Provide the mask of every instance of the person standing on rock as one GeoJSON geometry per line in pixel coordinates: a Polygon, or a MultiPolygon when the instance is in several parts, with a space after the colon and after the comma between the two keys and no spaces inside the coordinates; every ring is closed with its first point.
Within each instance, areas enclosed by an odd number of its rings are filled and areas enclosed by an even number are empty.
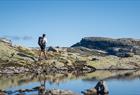
{"type": "Polygon", "coordinates": [[[45,59],[47,59],[46,52],[46,47],[47,41],[46,34],[44,34],[38,38],[38,44],[40,47],[39,60],[41,60],[42,54],[43,52],[45,59]]]}

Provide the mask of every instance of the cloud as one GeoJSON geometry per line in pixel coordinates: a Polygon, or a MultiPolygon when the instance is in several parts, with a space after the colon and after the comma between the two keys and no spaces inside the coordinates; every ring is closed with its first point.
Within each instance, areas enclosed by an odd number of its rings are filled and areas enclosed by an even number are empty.
{"type": "Polygon", "coordinates": [[[30,36],[25,36],[21,38],[24,40],[31,40],[33,38],[30,36]]]}
{"type": "Polygon", "coordinates": [[[2,37],[7,38],[13,40],[31,40],[33,38],[30,36],[12,36],[6,35],[2,37]]]}

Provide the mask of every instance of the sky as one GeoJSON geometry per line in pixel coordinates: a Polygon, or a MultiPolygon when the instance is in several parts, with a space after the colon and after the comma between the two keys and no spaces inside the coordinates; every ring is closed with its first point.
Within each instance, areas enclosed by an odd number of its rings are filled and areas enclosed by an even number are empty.
{"type": "Polygon", "coordinates": [[[21,45],[28,47],[38,47],[37,40],[38,42],[38,37],[45,33],[47,36],[48,41],[47,46],[55,46],[68,47],[78,42],[84,37],[99,37],[122,38],[131,38],[140,39],[140,0],[0,0],[0,37],[5,37],[11,40],[14,44],[21,45]]]}

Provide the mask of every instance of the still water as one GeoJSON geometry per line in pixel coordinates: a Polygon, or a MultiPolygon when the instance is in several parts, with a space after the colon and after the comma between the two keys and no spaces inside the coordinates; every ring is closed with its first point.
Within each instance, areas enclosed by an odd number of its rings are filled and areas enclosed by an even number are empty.
{"type": "MultiPolygon", "coordinates": [[[[106,82],[108,86],[110,95],[140,95],[140,71],[96,71],[96,72],[85,74],[78,73],[60,74],[47,75],[41,74],[43,75],[27,74],[17,75],[11,76],[1,75],[0,80],[0,89],[8,90],[9,91],[13,91],[21,89],[31,89],[35,87],[42,85],[40,84],[45,84],[46,89],[59,89],[70,90],[79,94],[79,95],[83,95],[81,93],[81,91],[85,91],[86,89],[93,88],[99,80],[104,79],[106,82]]],[[[32,92],[28,93],[25,94],[29,95],[32,95],[38,93],[36,92],[32,92]]]]}

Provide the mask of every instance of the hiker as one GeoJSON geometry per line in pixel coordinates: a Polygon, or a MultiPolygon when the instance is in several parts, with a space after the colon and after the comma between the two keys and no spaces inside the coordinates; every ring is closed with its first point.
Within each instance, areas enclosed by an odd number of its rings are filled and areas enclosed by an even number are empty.
{"type": "Polygon", "coordinates": [[[45,53],[46,47],[47,39],[45,34],[42,35],[42,36],[38,38],[38,44],[40,47],[39,60],[41,60],[42,54],[43,52],[45,59],[47,59],[46,52],[45,53]]]}
{"type": "Polygon", "coordinates": [[[105,81],[101,80],[96,84],[95,89],[97,93],[97,95],[108,95],[109,93],[109,91],[105,81]]]}

